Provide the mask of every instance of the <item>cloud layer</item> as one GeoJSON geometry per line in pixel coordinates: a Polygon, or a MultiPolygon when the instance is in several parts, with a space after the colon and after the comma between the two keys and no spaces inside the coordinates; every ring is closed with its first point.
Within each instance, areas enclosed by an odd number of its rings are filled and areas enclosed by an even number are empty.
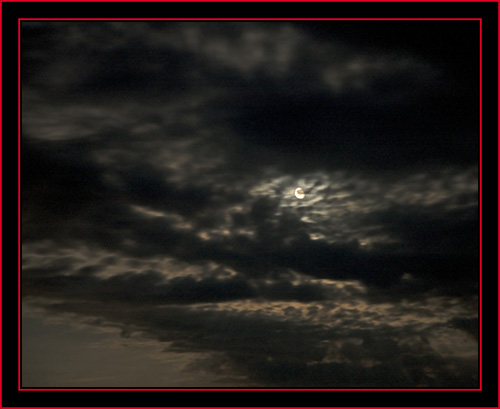
{"type": "MultiPolygon", "coordinates": [[[[69,316],[96,329],[119,328],[123,336],[149,340],[171,354],[187,357],[182,370],[191,373],[189,386],[201,386],[209,373],[215,383],[253,387],[431,387],[472,388],[477,386],[478,218],[478,113],[475,47],[436,43],[426,48],[410,40],[408,46],[376,36],[370,42],[359,39],[372,28],[356,21],[328,25],[279,23],[191,23],[53,22],[22,25],[22,292],[24,305],[41,310],[39,317],[69,316]],[[451,67],[461,52],[470,56],[459,75],[451,67]],[[292,194],[297,185],[304,189],[305,198],[297,201],[292,194]],[[447,48],[446,60],[438,51],[447,48]]],[[[46,376],[22,386],[46,386],[52,382],[48,361],[46,376]]],[[[415,32],[438,33],[439,27],[415,22],[415,32]]],[[[477,36],[474,25],[449,26],[477,36]]],[[[30,375],[29,361],[22,370],[30,375]]],[[[104,379],[93,386],[106,386],[104,379]]]]}

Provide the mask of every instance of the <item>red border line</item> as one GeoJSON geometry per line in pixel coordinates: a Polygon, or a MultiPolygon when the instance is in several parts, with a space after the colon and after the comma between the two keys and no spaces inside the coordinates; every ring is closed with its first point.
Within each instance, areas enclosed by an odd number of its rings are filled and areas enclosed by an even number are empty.
{"type": "Polygon", "coordinates": [[[375,388],[369,389],[365,388],[355,389],[357,388],[347,389],[305,388],[301,389],[283,388],[280,389],[276,388],[201,388],[186,388],[182,389],[178,388],[23,388],[19,391],[182,391],[186,392],[193,391],[211,391],[215,392],[220,391],[349,391],[353,392],[358,391],[481,391],[481,389],[431,389],[427,388],[401,389],[379,389],[375,388]]]}
{"type": "MultiPolygon", "coordinates": [[[[0,165],[0,232],[3,232],[3,214],[2,201],[3,179],[2,166],[0,165]]],[[[2,32],[0,29],[0,96],[3,96],[2,89],[3,77],[2,66],[2,45],[3,43],[2,32]]],[[[3,134],[2,130],[3,128],[3,120],[1,112],[3,112],[2,107],[2,97],[0,97],[0,158],[2,158],[2,148],[3,134]]],[[[3,347],[2,343],[3,335],[2,329],[3,325],[2,317],[3,315],[2,304],[0,301],[0,352],[3,351],[3,347]]],[[[2,234],[0,234],[0,261],[3,261],[3,257],[2,234]]],[[[3,269],[0,264],[0,294],[2,294],[2,279],[3,269]]],[[[3,353],[0,353],[0,369],[3,368],[3,353]]],[[[0,370],[0,385],[3,385],[2,380],[2,370],[0,370]]],[[[2,7],[0,7],[0,21],[2,21],[2,7]]],[[[3,162],[0,159],[0,164],[3,162]]],[[[1,391],[0,393],[0,398],[1,400],[1,391]]],[[[0,400],[0,407],[2,403],[0,400]]]]}
{"type": "Polygon", "coordinates": [[[240,18],[236,17],[234,18],[53,18],[49,19],[43,18],[21,18],[20,21],[481,21],[481,18],[240,18]]]}
{"type": "MultiPolygon", "coordinates": [[[[482,18],[476,18],[184,18],[63,18],[19,18],[18,23],[18,177],[18,259],[19,263],[18,278],[18,391],[482,391],[482,386],[482,281],[482,171],[481,167],[482,161],[482,18]],[[479,65],[480,69],[479,82],[479,93],[480,97],[479,110],[479,206],[479,229],[480,233],[479,244],[480,263],[479,276],[479,388],[465,389],[442,388],[438,389],[422,388],[390,388],[386,389],[368,388],[341,388],[337,389],[327,388],[309,388],[305,389],[281,388],[21,388],[21,245],[21,118],[21,21],[180,21],[185,21],[375,21],[479,21],[479,65]]],[[[97,2],[100,0],[79,0],[85,2],[97,2]]],[[[352,1],[370,1],[377,2],[377,0],[348,0],[352,1]]],[[[424,2],[431,2],[434,0],[413,0],[424,2]]],[[[498,259],[500,263],[500,242],[499,244],[498,259]]],[[[0,0],[0,2],[18,2],[15,0],[7,1],[0,0]]],[[[485,0],[491,2],[498,3],[498,0],[485,0]]],[[[500,177],[500,163],[497,171],[500,177]]],[[[253,1],[267,1],[265,0],[249,0],[253,1]]],[[[31,0],[36,2],[45,0],[31,0]]],[[[329,0],[315,0],[327,2],[329,0]]],[[[440,0],[454,2],[454,0],[440,0]]],[[[0,22],[1,20],[1,6],[0,8],[0,22]]],[[[0,214],[2,210],[0,201],[0,214]]],[[[399,1],[397,0],[384,0],[388,1],[399,1]]],[[[466,2],[470,0],[458,0],[466,2]]],[[[498,153],[500,157],[500,145],[498,153]]],[[[239,409],[251,409],[243,407],[239,409]]],[[[202,0],[202,2],[211,0],[202,0]]]]}
{"type": "MultiPolygon", "coordinates": [[[[498,290],[497,294],[500,294],[500,278],[498,274],[498,269],[500,261],[500,239],[498,243],[497,264],[497,272],[498,286],[498,290]]],[[[500,55],[499,53],[498,58],[497,73],[499,82],[497,84],[497,91],[500,92],[500,72],[498,69],[500,66],[500,55]]],[[[498,331],[498,336],[497,340],[498,346],[498,365],[500,365],[500,325],[498,331]]],[[[500,106],[499,104],[498,109],[499,116],[497,118],[498,122],[497,135],[497,143],[499,143],[500,117],[500,106]]],[[[497,199],[499,200],[497,203],[497,211],[498,216],[500,216],[500,190],[499,188],[497,199]]],[[[500,238],[500,217],[498,217],[498,223],[497,238],[500,238]]],[[[497,396],[500,401],[500,375],[498,381],[498,394],[497,396]]],[[[499,186],[498,182],[500,179],[500,161],[498,164],[498,174],[499,178],[497,181],[497,189],[499,186]]],[[[500,156],[500,144],[498,145],[497,160],[500,156]]],[[[500,316],[500,299],[497,300],[498,304],[498,312],[500,316]]],[[[500,42],[500,27],[498,27],[498,39],[500,42]]],[[[480,201],[481,199],[481,178],[480,180],[480,201]]],[[[499,8],[497,17],[500,18],[500,8],[499,8]]],[[[481,206],[480,208],[480,222],[481,220],[481,206]]],[[[480,329],[482,323],[480,315],[480,329]]],[[[497,103],[499,94],[497,92],[497,103]]],[[[482,237],[482,234],[480,234],[480,241],[482,237]]],[[[499,21],[497,18],[497,22],[499,21]]],[[[481,166],[480,171],[481,173],[481,166]]],[[[481,224],[480,227],[481,230],[481,224]]],[[[498,376],[498,370],[497,373],[498,376]]]]}
{"type": "Polygon", "coordinates": [[[19,311],[18,318],[18,338],[19,342],[18,359],[18,379],[19,387],[21,387],[21,309],[21,270],[22,266],[21,251],[21,124],[22,120],[21,111],[21,23],[19,20],[18,29],[18,103],[18,258],[19,264],[18,287],[19,296],[18,299],[18,307],[19,311]]]}
{"type": "Polygon", "coordinates": [[[480,27],[479,36],[480,40],[479,47],[479,381],[480,389],[482,389],[482,20],[479,21],[480,27]]]}
{"type": "MultiPolygon", "coordinates": [[[[217,0],[220,2],[229,2],[234,3],[245,2],[261,2],[265,3],[270,1],[277,2],[304,2],[304,0],[217,0]]],[[[190,0],[169,0],[165,1],[161,0],[149,0],[149,2],[155,2],[168,3],[172,2],[191,3],[198,3],[213,2],[213,0],[198,0],[194,1],[190,0]]],[[[384,2],[407,3],[419,2],[420,3],[435,3],[437,0],[384,0],[384,2]]],[[[102,2],[102,0],[51,0],[54,2],[93,2],[95,3],[102,2]]],[[[469,2],[472,0],[439,0],[439,2],[459,3],[462,2],[469,2]]],[[[379,0],[348,0],[346,1],[356,3],[361,2],[368,2],[379,3],[379,0]]],[[[315,2],[331,3],[344,2],[343,0],[315,0],[315,2]]],[[[27,2],[24,0],[2,0],[2,2],[9,3],[20,3],[27,2]]],[[[138,0],[106,0],[110,2],[135,2],[138,0]]],[[[481,0],[481,2],[490,3],[498,3],[498,0],[481,0]]],[[[31,2],[45,2],[45,0],[31,0],[31,2]]]]}

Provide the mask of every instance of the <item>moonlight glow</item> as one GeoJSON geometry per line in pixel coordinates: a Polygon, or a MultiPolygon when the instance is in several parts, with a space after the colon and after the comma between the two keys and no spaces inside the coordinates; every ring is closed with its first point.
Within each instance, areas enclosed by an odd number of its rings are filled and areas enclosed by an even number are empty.
{"type": "Polygon", "coordinates": [[[305,197],[304,190],[303,192],[302,188],[299,187],[295,190],[295,194],[296,198],[301,199],[303,199],[305,197]]]}

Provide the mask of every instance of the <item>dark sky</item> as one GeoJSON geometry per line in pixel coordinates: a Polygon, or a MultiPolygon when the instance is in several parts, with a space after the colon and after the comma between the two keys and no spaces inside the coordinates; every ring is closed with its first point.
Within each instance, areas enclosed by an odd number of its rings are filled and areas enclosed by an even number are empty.
{"type": "Polygon", "coordinates": [[[478,286],[479,22],[471,21],[187,22],[29,22],[22,23],[22,134],[21,173],[22,215],[22,386],[27,387],[384,387],[476,388],[478,384],[478,286]],[[299,185],[306,194],[302,201],[292,195],[299,185]]]}

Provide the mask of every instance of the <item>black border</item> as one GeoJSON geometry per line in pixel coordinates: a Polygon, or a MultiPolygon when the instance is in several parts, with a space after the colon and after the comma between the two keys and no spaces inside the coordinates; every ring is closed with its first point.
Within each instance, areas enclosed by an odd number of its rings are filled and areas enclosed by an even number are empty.
{"type": "Polygon", "coordinates": [[[2,109],[2,183],[3,246],[2,283],[3,292],[2,303],[2,406],[11,407],[105,406],[120,407],[193,407],[255,406],[364,407],[415,407],[436,406],[459,407],[498,407],[498,275],[492,271],[492,262],[483,262],[483,301],[483,352],[483,391],[477,391],[199,391],[17,391],[17,358],[17,257],[18,251],[17,202],[17,116],[17,54],[18,18],[149,18],[154,17],[189,18],[315,18],[321,17],[346,18],[481,18],[483,30],[483,205],[483,254],[498,260],[498,242],[492,238],[497,237],[498,191],[491,186],[498,186],[498,165],[494,171],[491,161],[498,162],[498,2],[459,2],[395,3],[391,2],[347,3],[314,2],[302,3],[231,3],[221,2],[175,3],[116,3],[2,2],[2,109]]]}

